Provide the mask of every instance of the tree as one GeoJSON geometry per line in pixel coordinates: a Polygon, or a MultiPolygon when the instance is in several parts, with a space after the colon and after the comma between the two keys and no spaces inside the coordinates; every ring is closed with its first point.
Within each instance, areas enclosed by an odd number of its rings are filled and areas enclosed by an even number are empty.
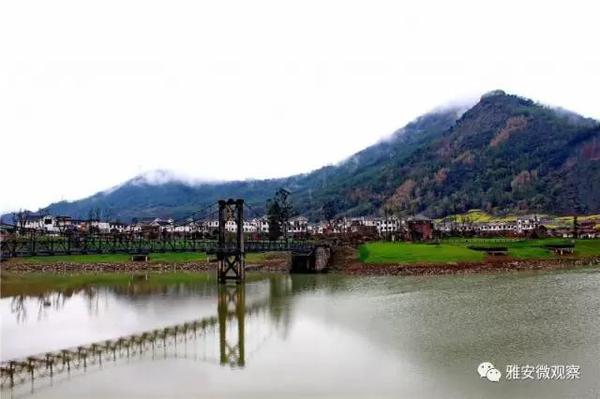
{"type": "Polygon", "coordinates": [[[269,240],[273,241],[278,239],[282,235],[281,214],[281,208],[278,202],[271,199],[267,201],[267,215],[269,230],[268,234],[269,240]]]}
{"type": "Polygon", "coordinates": [[[69,217],[65,216],[57,216],[56,219],[56,223],[60,233],[63,234],[66,232],[67,225],[70,219],[69,217]]]}
{"type": "Polygon", "coordinates": [[[22,209],[17,212],[13,213],[13,218],[14,222],[16,225],[20,234],[23,234],[25,231],[25,227],[28,220],[30,216],[31,212],[27,210],[22,210],[22,209]]]}
{"type": "Polygon", "coordinates": [[[327,200],[323,205],[322,209],[324,218],[331,224],[332,220],[334,219],[338,212],[337,202],[334,200],[327,200]]]}
{"type": "Polygon", "coordinates": [[[101,211],[100,208],[96,207],[97,208],[91,208],[88,213],[87,228],[88,226],[88,233],[98,233],[98,226],[97,224],[100,220],[101,215],[101,211]],[[96,225],[93,223],[96,222],[96,225]]]}
{"type": "Polygon", "coordinates": [[[282,188],[280,188],[275,194],[275,196],[267,201],[267,217],[269,225],[269,240],[276,240],[283,235],[287,240],[287,229],[289,220],[294,214],[293,206],[289,197],[291,192],[282,188]]]}

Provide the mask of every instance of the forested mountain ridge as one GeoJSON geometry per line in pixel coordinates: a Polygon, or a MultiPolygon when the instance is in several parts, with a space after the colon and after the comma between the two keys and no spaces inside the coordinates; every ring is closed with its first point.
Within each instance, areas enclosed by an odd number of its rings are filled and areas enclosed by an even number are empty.
{"type": "Polygon", "coordinates": [[[482,97],[481,101],[463,115],[445,134],[414,153],[404,163],[389,165],[388,173],[395,173],[398,186],[388,198],[387,205],[398,212],[415,213],[421,212],[434,216],[463,212],[473,207],[496,213],[513,212],[585,213],[598,211],[600,204],[599,144],[600,132],[597,122],[570,114],[561,113],[534,103],[530,100],[497,92],[482,97]]]}
{"type": "Polygon", "coordinates": [[[156,184],[139,176],[117,187],[77,201],[52,203],[45,211],[85,218],[91,209],[99,209],[109,218],[117,218],[125,221],[135,217],[183,217],[220,198],[244,198],[255,207],[263,208],[265,202],[280,186],[290,190],[297,211],[314,219],[323,218],[323,207],[325,203],[339,215],[370,215],[388,211],[399,215],[422,214],[435,217],[464,212],[472,208],[480,208],[492,213],[541,212],[559,214],[600,212],[600,126],[598,122],[566,111],[549,108],[524,98],[498,91],[485,94],[477,104],[466,110],[455,107],[426,114],[398,131],[388,139],[365,149],[340,164],[327,166],[306,174],[277,179],[193,184],[175,180],[156,184]]]}

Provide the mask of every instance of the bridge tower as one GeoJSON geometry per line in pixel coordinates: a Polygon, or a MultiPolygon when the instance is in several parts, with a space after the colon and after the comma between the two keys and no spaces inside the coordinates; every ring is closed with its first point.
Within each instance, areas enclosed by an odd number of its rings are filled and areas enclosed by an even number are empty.
{"type": "Polygon", "coordinates": [[[219,231],[217,251],[218,268],[217,275],[219,283],[224,283],[228,280],[235,280],[236,284],[245,281],[245,256],[243,226],[243,213],[244,203],[243,199],[219,200],[219,231]],[[226,223],[233,220],[237,226],[234,239],[229,241],[226,232],[226,223]]]}

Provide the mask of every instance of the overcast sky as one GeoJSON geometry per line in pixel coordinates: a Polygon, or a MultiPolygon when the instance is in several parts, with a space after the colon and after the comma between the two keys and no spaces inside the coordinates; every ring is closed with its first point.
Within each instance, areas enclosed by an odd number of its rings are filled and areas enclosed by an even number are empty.
{"type": "Polygon", "coordinates": [[[0,3],[0,124],[2,167],[0,212],[22,207],[35,209],[61,199],[77,199],[122,182],[141,172],[166,168],[189,177],[227,179],[275,177],[304,172],[340,160],[386,136],[415,117],[445,103],[476,97],[496,87],[600,119],[600,8],[591,1],[411,1],[263,1],[259,0],[189,1],[114,1],[8,0],[0,3]]]}

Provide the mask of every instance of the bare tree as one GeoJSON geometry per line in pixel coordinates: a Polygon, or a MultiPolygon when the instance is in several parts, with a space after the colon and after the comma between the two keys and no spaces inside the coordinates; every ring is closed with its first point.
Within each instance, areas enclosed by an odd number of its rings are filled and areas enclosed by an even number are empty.
{"type": "Polygon", "coordinates": [[[97,208],[91,208],[88,213],[87,228],[88,226],[88,234],[95,233],[96,233],[97,228],[97,224],[96,226],[94,226],[94,222],[98,223],[100,220],[101,212],[100,208],[96,207],[97,208]]]}
{"type": "Polygon", "coordinates": [[[13,215],[14,222],[15,222],[17,227],[20,234],[23,234],[25,231],[25,227],[27,223],[30,218],[31,212],[27,210],[20,209],[18,212],[14,212],[13,215]]]}
{"type": "Polygon", "coordinates": [[[57,227],[61,235],[65,233],[68,223],[68,222],[70,218],[66,216],[56,216],[56,219],[55,217],[57,227]]]}

